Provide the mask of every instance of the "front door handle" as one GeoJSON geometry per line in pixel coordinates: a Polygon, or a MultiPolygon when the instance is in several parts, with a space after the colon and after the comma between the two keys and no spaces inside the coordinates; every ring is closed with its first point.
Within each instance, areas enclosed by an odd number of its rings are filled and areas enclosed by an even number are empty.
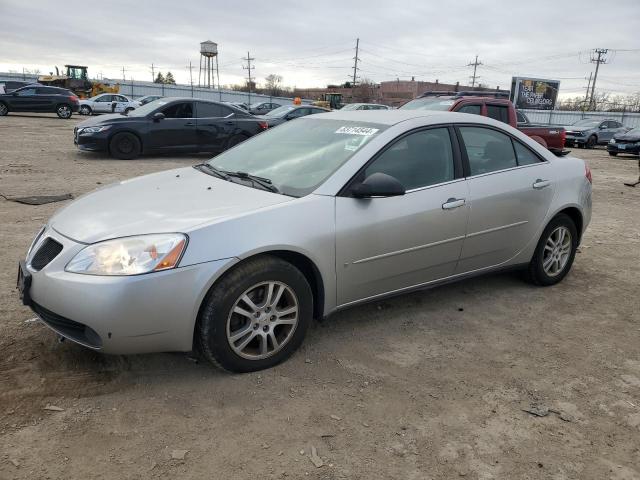
{"type": "Polygon", "coordinates": [[[449,198],[446,202],[442,204],[442,209],[454,209],[463,206],[465,203],[465,199],[463,199],[449,198]]]}
{"type": "Polygon", "coordinates": [[[551,185],[551,182],[548,180],[537,179],[532,185],[534,189],[542,189],[551,185]]]}
{"type": "Polygon", "coordinates": [[[234,125],[235,122],[233,121],[229,121],[225,122],[225,125],[234,125]]]}
{"type": "Polygon", "coordinates": [[[196,124],[192,122],[188,122],[183,125],[188,126],[193,126],[196,124]]]}

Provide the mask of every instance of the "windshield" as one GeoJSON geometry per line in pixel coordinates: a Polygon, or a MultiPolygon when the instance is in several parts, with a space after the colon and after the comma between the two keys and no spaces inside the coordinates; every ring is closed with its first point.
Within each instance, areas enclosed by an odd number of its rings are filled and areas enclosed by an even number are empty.
{"type": "Polygon", "coordinates": [[[363,146],[387,128],[387,126],[373,123],[326,119],[314,119],[308,117],[301,121],[289,122],[264,132],[209,160],[208,164],[224,171],[234,172],[238,171],[269,179],[283,194],[297,197],[301,197],[311,193],[363,146]]]}
{"type": "Polygon", "coordinates": [[[283,116],[287,113],[295,108],[295,106],[285,106],[279,107],[271,111],[264,116],[266,117],[278,117],[283,116]]]}
{"type": "Polygon", "coordinates": [[[419,98],[412,100],[405,104],[400,107],[400,109],[411,110],[431,110],[448,111],[453,104],[454,104],[454,100],[441,97],[426,97],[424,98],[419,98]]]}
{"type": "Polygon", "coordinates": [[[640,136],[640,128],[634,128],[625,133],[623,134],[625,135],[640,136]]]}
{"type": "Polygon", "coordinates": [[[129,111],[127,116],[132,117],[143,117],[147,115],[157,109],[157,108],[167,104],[170,101],[162,99],[157,99],[144,104],[134,110],[129,111]]]}
{"type": "Polygon", "coordinates": [[[346,111],[357,110],[357,108],[361,105],[359,104],[347,104],[341,108],[341,110],[346,111]]]}
{"type": "Polygon", "coordinates": [[[264,102],[260,102],[256,103],[250,104],[250,108],[255,109],[262,105],[263,105],[264,102]]]}
{"type": "Polygon", "coordinates": [[[588,127],[595,127],[599,125],[600,124],[600,120],[591,120],[585,119],[574,123],[573,126],[588,127]]]}

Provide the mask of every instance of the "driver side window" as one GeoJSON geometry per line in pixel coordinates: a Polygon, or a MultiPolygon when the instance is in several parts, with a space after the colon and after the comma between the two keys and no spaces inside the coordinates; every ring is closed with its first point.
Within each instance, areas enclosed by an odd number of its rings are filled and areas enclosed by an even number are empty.
{"type": "Polygon", "coordinates": [[[161,112],[165,114],[165,118],[193,118],[193,107],[191,102],[182,102],[167,107],[161,112]]]}
{"type": "Polygon", "coordinates": [[[36,89],[34,88],[29,88],[27,89],[23,89],[16,92],[18,96],[30,96],[35,95],[36,91],[36,89]]]}
{"type": "Polygon", "coordinates": [[[452,147],[448,128],[434,128],[415,132],[401,138],[388,148],[365,169],[363,179],[374,173],[384,173],[396,178],[408,190],[424,187],[454,180],[454,164],[452,147]]]}

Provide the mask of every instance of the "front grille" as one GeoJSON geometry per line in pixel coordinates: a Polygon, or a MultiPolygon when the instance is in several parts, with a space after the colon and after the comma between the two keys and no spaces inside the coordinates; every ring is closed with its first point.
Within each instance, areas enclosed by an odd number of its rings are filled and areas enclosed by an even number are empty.
{"type": "Polygon", "coordinates": [[[39,271],[52,261],[63,249],[63,245],[51,238],[46,238],[31,260],[30,265],[34,270],[39,271]]]}
{"type": "Polygon", "coordinates": [[[102,341],[99,335],[94,330],[87,326],[61,316],[41,306],[32,301],[31,307],[41,320],[47,324],[51,328],[65,337],[87,346],[99,349],[102,345],[102,341]]]}

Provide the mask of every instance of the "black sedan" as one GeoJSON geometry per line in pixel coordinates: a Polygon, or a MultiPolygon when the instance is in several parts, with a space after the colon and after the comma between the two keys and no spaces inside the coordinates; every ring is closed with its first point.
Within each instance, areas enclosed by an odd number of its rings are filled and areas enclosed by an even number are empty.
{"type": "Polygon", "coordinates": [[[111,114],[93,118],[80,123],[74,130],[74,142],[80,150],[93,151],[103,151],[118,159],[133,159],[142,154],[153,153],[185,153],[204,152],[219,153],[268,128],[268,123],[237,108],[218,102],[188,98],[165,98],[148,103],[126,114],[111,114]]]}
{"type": "Polygon", "coordinates": [[[75,94],[68,90],[62,88],[37,85],[30,85],[18,89],[10,93],[4,94],[0,94],[0,116],[6,115],[10,112],[15,112],[56,113],[60,118],[67,119],[71,117],[73,112],[79,111],[79,99],[75,94]]]}
{"type": "Polygon", "coordinates": [[[636,128],[624,133],[616,133],[607,145],[607,148],[609,155],[614,156],[618,155],[619,153],[624,154],[640,155],[640,128],[636,128]]]}
{"type": "Polygon", "coordinates": [[[277,108],[262,117],[268,124],[269,127],[273,127],[293,119],[313,114],[329,112],[330,110],[320,107],[305,105],[295,106],[297,105],[288,105],[277,108]]]}

